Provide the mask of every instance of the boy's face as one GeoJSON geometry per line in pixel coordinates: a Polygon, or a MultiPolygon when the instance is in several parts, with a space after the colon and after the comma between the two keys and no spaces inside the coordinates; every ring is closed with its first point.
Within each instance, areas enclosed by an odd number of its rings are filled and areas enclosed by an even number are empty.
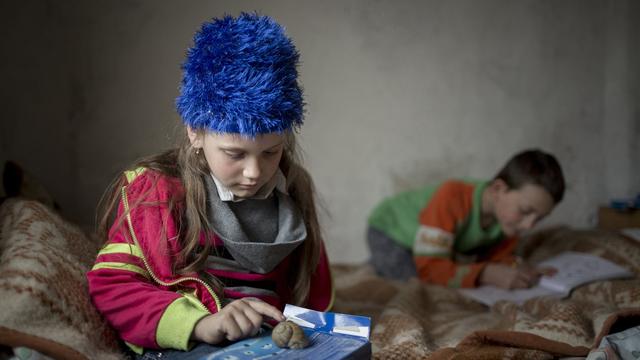
{"type": "Polygon", "coordinates": [[[198,132],[188,129],[188,134],[192,145],[197,148],[201,147],[212,174],[225,186],[231,190],[236,197],[247,198],[252,196],[275,175],[281,159],[284,147],[285,135],[276,133],[260,135],[253,139],[244,138],[236,134],[221,134],[210,132],[198,132]]]}
{"type": "Polygon", "coordinates": [[[496,187],[496,195],[494,203],[494,214],[501,227],[504,234],[508,236],[518,235],[525,231],[530,229],[537,223],[552,211],[555,205],[553,198],[545,189],[538,185],[526,184],[518,189],[509,189],[507,185],[501,180],[495,180],[500,183],[491,185],[496,187]]]}

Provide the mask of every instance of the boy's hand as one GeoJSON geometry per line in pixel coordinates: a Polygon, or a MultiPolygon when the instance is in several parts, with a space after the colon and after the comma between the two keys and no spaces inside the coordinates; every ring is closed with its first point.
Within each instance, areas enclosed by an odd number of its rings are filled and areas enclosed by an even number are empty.
{"type": "Polygon", "coordinates": [[[196,325],[191,335],[192,340],[213,344],[217,344],[225,340],[234,341],[257,334],[265,318],[269,317],[279,321],[284,321],[285,317],[277,308],[261,300],[254,298],[242,298],[234,301],[222,308],[219,312],[202,318],[196,325]]]}
{"type": "Polygon", "coordinates": [[[522,289],[529,288],[537,284],[540,277],[544,275],[549,276],[553,275],[557,269],[549,268],[535,268],[525,264],[514,267],[509,265],[496,263],[488,263],[480,275],[479,280],[480,285],[492,285],[500,288],[509,289],[522,289]]]}

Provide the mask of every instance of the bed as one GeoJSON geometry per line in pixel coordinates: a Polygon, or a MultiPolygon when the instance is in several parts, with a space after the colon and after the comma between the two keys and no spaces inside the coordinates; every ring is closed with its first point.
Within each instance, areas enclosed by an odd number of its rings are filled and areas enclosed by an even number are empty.
{"type": "MultiPolygon", "coordinates": [[[[538,298],[527,301],[521,306],[503,301],[489,307],[465,298],[455,290],[423,284],[416,280],[403,283],[385,280],[375,276],[367,265],[347,265],[334,264],[332,268],[336,294],[333,311],[370,316],[373,321],[371,339],[374,359],[549,359],[561,357],[585,357],[603,336],[640,324],[640,282],[637,278],[594,282],[577,288],[565,299],[538,298]]],[[[38,202],[10,198],[0,206],[0,298],[3,306],[0,312],[0,343],[5,349],[20,346],[30,347],[54,358],[63,359],[120,359],[124,356],[115,334],[103,321],[89,301],[84,274],[92,265],[99,243],[97,239],[64,219],[54,210],[38,202]]],[[[540,231],[526,238],[521,249],[522,255],[534,263],[566,250],[596,254],[627,268],[636,274],[640,273],[640,244],[619,234],[591,229],[554,228],[540,231]]]]}

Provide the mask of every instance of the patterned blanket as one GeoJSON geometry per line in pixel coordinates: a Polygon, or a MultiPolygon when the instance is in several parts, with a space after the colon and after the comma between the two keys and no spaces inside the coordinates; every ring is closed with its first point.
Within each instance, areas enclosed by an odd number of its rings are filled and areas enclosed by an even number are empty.
{"type": "MultiPolygon", "coordinates": [[[[512,303],[500,302],[489,308],[465,298],[454,290],[412,281],[405,283],[393,282],[376,277],[366,265],[333,265],[336,290],[335,311],[372,316],[374,325],[371,337],[374,359],[496,359],[548,359],[560,356],[584,356],[604,335],[640,324],[640,279],[595,282],[575,289],[569,297],[563,300],[543,298],[530,300],[520,307],[512,303]]],[[[36,202],[20,200],[7,200],[0,208],[0,297],[3,305],[0,309],[0,345],[12,347],[26,346],[58,359],[118,359],[123,357],[115,334],[103,321],[89,301],[84,274],[93,262],[99,242],[62,218],[49,208],[36,202]]],[[[565,250],[572,250],[598,254],[640,274],[640,245],[619,235],[591,230],[554,229],[538,233],[526,240],[521,252],[532,261],[538,261],[565,250]]]]}
{"type": "MultiPolygon", "coordinates": [[[[638,278],[624,280],[598,281],[578,287],[566,299],[540,298],[531,299],[520,306],[503,300],[490,308],[461,296],[456,290],[420,283],[416,280],[405,283],[392,282],[375,276],[367,266],[333,266],[338,291],[334,311],[364,314],[372,317],[374,324],[371,338],[374,359],[551,359],[564,356],[586,356],[591,348],[596,347],[603,336],[640,324],[640,282],[638,278]]],[[[565,228],[557,228],[540,232],[526,239],[521,252],[534,263],[564,251],[571,250],[596,254],[613,261],[636,273],[640,273],[640,244],[616,234],[594,230],[573,230],[565,228]]]]}
{"type": "Polygon", "coordinates": [[[115,334],[103,321],[89,300],[85,275],[92,265],[99,246],[97,241],[63,219],[52,210],[38,202],[12,199],[4,202],[0,208],[0,297],[2,304],[0,311],[0,344],[11,347],[24,346],[58,359],[122,359],[115,334]]]}

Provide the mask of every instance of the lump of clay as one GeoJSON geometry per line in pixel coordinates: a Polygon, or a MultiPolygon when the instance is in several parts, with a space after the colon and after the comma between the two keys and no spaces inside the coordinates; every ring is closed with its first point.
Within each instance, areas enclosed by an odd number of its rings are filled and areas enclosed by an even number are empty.
{"type": "Polygon", "coordinates": [[[278,347],[282,348],[301,349],[306,347],[309,345],[309,341],[304,332],[298,325],[290,321],[280,322],[272,331],[272,340],[278,347]]]}

